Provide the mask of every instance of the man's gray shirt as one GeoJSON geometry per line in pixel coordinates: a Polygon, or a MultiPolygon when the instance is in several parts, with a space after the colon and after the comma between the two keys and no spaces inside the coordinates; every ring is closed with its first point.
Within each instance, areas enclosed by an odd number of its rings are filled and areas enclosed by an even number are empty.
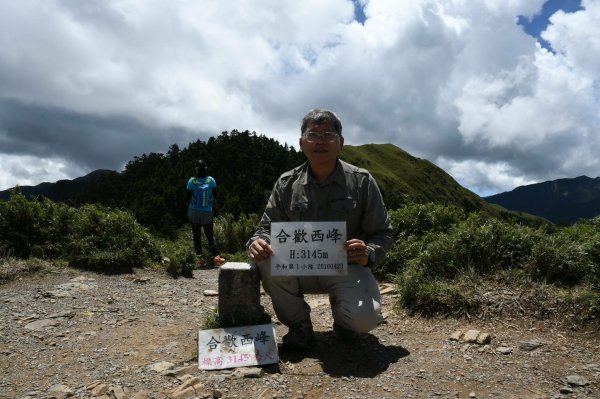
{"type": "Polygon", "coordinates": [[[393,243],[393,230],[379,189],[375,181],[368,171],[347,163],[338,159],[335,171],[322,183],[318,183],[309,172],[309,163],[307,162],[281,175],[274,187],[259,225],[253,237],[248,241],[247,246],[260,237],[270,244],[270,222],[299,221],[347,221],[347,239],[361,239],[368,245],[369,255],[369,266],[381,262],[393,243]]]}

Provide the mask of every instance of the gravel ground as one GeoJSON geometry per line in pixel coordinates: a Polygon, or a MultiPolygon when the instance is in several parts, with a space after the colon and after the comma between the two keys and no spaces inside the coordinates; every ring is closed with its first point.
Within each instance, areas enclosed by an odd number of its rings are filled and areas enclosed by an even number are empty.
{"type": "MultiPolygon", "coordinates": [[[[597,330],[560,327],[556,320],[537,321],[515,318],[479,320],[427,319],[409,316],[394,308],[394,291],[384,295],[384,323],[371,333],[352,343],[337,342],[331,331],[332,321],[326,296],[308,296],[317,339],[314,349],[294,354],[279,348],[280,363],[256,368],[204,371],[197,369],[197,333],[208,316],[217,306],[218,298],[204,293],[218,288],[218,268],[195,270],[193,278],[173,279],[164,273],[150,270],[137,270],[134,274],[106,275],[66,268],[48,267],[32,276],[22,277],[0,285],[0,398],[178,398],[572,398],[600,398],[600,334],[597,330]],[[491,342],[480,344],[451,339],[451,335],[469,330],[490,334],[491,342]]],[[[279,342],[287,330],[274,319],[279,342]]],[[[262,295],[261,301],[268,313],[273,314],[269,298],[262,295]]]]}

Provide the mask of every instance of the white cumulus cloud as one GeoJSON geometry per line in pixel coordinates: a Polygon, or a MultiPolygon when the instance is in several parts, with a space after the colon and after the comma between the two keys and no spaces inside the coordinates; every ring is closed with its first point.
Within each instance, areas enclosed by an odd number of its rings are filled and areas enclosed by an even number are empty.
{"type": "Polygon", "coordinates": [[[540,11],[544,1],[490,0],[471,2],[463,0],[361,0],[366,18],[363,25],[354,19],[354,3],[349,0],[218,1],[64,0],[0,0],[0,189],[57,178],[73,178],[97,168],[119,169],[136,155],[149,152],[165,152],[170,144],[208,138],[233,129],[254,131],[296,146],[301,116],[313,107],[333,108],[342,118],[347,144],[392,143],[413,154],[437,163],[468,188],[482,194],[509,190],[520,184],[581,175],[598,176],[599,164],[600,39],[596,33],[600,18],[600,1],[582,0],[582,10],[573,13],[555,12],[542,36],[554,51],[544,49],[516,23],[519,16],[531,17],[540,11]]]}

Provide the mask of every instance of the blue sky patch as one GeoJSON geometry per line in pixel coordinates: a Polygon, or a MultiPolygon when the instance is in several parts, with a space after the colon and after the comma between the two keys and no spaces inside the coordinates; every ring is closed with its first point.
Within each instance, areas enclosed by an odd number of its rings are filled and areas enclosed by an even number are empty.
{"type": "Polygon", "coordinates": [[[354,7],[354,13],[356,21],[363,25],[367,18],[364,12],[364,5],[358,0],[352,0],[354,7]]]}
{"type": "Polygon", "coordinates": [[[552,52],[554,52],[550,44],[539,35],[545,30],[549,23],[549,18],[560,9],[567,13],[571,13],[584,9],[581,5],[581,0],[549,0],[544,3],[541,11],[530,19],[522,15],[518,16],[517,23],[519,25],[523,28],[526,33],[537,39],[541,46],[552,52]]]}

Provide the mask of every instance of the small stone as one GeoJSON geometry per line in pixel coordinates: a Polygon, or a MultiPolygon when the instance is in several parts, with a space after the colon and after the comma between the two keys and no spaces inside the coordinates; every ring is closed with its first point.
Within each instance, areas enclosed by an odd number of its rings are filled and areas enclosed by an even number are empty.
{"type": "Polygon", "coordinates": [[[462,336],[462,332],[459,330],[457,330],[453,332],[449,338],[450,341],[456,341],[456,342],[460,341],[460,340],[462,336]]]}
{"type": "Polygon", "coordinates": [[[73,390],[69,387],[65,385],[61,384],[55,384],[49,388],[47,392],[48,394],[47,399],[65,399],[73,396],[74,394],[73,390]]]}
{"type": "Polygon", "coordinates": [[[569,385],[578,386],[585,386],[590,384],[590,381],[588,380],[584,377],[580,375],[570,375],[568,376],[567,377],[567,382],[569,385]]]}
{"type": "Polygon", "coordinates": [[[87,390],[91,390],[93,389],[97,386],[101,384],[101,381],[97,380],[95,381],[94,381],[88,385],[86,387],[87,390]]]}
{"type": "Polygon", "coordinates": [[[476,343],[477,341],[477,337],[479,336],[480,332],[481,331],[475,330],[470,330],[466,332],[462,338],[463,341],[469,343],[476,343]]]}
{"type": "Polygon", "coordinates": [[[573,389],[567,386],[560,388],[560,393],[563,394],[572,394],[574,392],[573,389]]]}
{"type": "Polygon", "coordinates": [[[146,399],[150,398],[150,392],[146,390],[140,390],[142,391],[138,391],[132,398],[133,399],[146,399]]]}
{"type": "Polygon", "coordinates": [[[48,327],[55,327],[60,324],[60,320],[56,319],[57,318],[53,318],[51,319],[44,319],[35,321],[27,324],[24,328],[28,330],[37,331],[42,331],[46,329],[48,327]]]}
{"type": "Polygon", "coordinates": [[[396,293],[397,291],[397,290],[396,286],[389,284],[385,284],[387,285],[382,286],[380,290],[380,294],[383,295],[396,293]]]}
{"type": "Polygon", "coordinates": [[[233,376],[235,378],[260,378],[264,373],[263,369],[258,367],[242,367],[244,368],[239,368],[234,371],[233,376]]]}
{"type": "Polygon", "coordinates": [[[589,364],[585,366],[584,365],[584,369],[591,370],[591,371],[600,372],[600,364],[589,364]]]}
{"type": "Polygon", "coordinates": [[[470,398],[476,398],[476,393],[474,392],[470,392],[469,395],[470,398]]]}
{"type": "Polygon", "coordinates": [[[193,387],[197,385],[203,383],[201,382],[202,380],[198,377],[193,377],[188,379],[177,389],[179,390],[183,390],[187,388],[188,387],[193,387]]]}
{"type": "Polygon", "coordinates": [[[174,366],[174,364],[170,362],[164,361],[162,361],[149,366],[151,370],[153,370],[157,372],[162,372],[167,370],[174,366]]]}
{"type": "Polygon", "coordinates": [[[108,393],[109,389],[108,385],[104,384],[99,384],[93,388],[91,393],[92,393],[93,396],[100,396],[105,394],[108,393]]]}
{"type": "Polygon", "coordinates": [[[496,348],[496,352],[497,352],[501,354],[507,355],[511,353],[512,353],[513,349],[514,348],[504,346],[496,348]]]}
{"type": "Polygon", "coordinates": [[[171,393],[170,396],[173,399],[190,399],[197,395],[195,395],[195,391],[193,387],[187,387],[186,389],[182,390],[177,390],[171,393]]]}
{"type": "Polygon", "coordinates": [[[146,277],[138,277],[132,280],[135,283],[146,283],[151,280],[149,279],[151,278],[146,277]]]}
{"type": "Polygon", "coordinates": [[[122,387],[117,385],[116,386],[112,386],[109,390],[115,398],[116,399],[125,399],[125,393],[122,387]]]}
{"type": "Polygon", "coordinates": [[[476,341],[476,343],[480,345],[485,345],[490,343],[491,341],[491,335],[488,333],[481,333],[477,336],[476,341]]]}
{"type": "Polygon", "coordinates": [[[191,365],[187,366],[169,370],[165,373],[166,376],[175,377],[181,377],[185,375],[190,375],[198,371],[198,367],[195,363],[191,365]]]}
{"type": "Polygon", "coordinates": [[[525,351],[532,351],[544,345],[540,342],[533,340],[531,341],[524,341],[519,343],[519,349],[525,351]]]}
{"type": "Polygon", "coordinates": [[[205,290],[203,293],[204,296],[218,296],[218,291],[208,289],[210,290],[205,290]]]}

